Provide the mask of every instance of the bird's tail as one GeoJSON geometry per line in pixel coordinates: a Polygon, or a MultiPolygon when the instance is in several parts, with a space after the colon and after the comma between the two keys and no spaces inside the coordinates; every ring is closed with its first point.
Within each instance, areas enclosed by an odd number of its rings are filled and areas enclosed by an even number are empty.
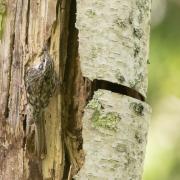
{"type": "Polygon", "coordinates": [[[37,156],[41,159],[44,159],[46,154],[47,154],[46,142],[45,133],[45,129],[44,118],[42,117],[38,122],[37,124],[36,122],[35,133],[35,152],[37,156]]]}

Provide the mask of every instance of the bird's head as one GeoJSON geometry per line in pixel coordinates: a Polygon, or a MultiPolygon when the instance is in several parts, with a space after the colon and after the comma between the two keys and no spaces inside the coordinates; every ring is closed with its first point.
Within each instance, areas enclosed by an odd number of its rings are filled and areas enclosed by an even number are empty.
{"type": "Polygon", "coordinates": [[[47,53],[45,53],[41,56],[40,61],[36,66],[36,67],[39,72],[44,74],[45,73],[46,73],[53,68],[53,62],[49,54],[47,53]]]}

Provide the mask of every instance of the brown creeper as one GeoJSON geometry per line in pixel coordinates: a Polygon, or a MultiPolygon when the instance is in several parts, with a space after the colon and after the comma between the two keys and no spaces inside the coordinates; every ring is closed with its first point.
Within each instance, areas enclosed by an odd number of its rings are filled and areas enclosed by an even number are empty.
{"type": "Polygon", "coordinates": [[[40,159],[44,158],[46,151],[45,129],[44,115],[43,110],[48,106],[50,97],[52,96],[55,90],[56,84],[56,78],[53,63],[53,61],[50,56],[47,50],[45,50],[37,60],[37,62],[26,70],[25,75],[25,84],[27,95],[27,100],[30,107],[31,111],[27,112],[31,114],[29,114],[30,119],[35,123],[35,153],[40,159]]]}

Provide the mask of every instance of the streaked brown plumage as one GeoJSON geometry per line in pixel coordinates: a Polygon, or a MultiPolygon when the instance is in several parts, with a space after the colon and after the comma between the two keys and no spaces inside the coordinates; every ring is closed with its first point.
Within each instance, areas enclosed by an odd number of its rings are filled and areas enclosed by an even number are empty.
{"type": "Polygon", "coordinates": [[[35,124],[35,153],[40,159],[44,158],[46,151],[45,129],[44,124],[44,112],[43,114],[44,108],[48,107],[50,97],[51,97],[54,92],[56,85],[55,73],[54,70],[53,61],[50,56],[48,52],[49,51],[44,51],[40,57],[38,57],[38,61],[33,66],[28,68],[25,74],[25,84],[27,95],[27,100],[29,104],[30,107],[31,105],[31,114],[32,120],[35,124]]]}

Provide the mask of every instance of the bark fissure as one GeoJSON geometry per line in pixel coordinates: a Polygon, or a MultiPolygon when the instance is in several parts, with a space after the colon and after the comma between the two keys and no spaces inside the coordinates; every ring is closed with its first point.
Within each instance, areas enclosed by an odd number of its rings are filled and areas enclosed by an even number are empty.
{"type": "Polygon", "coordinates": [[[84,155],[82,147],[82,141],[83,143],[82,134],[82,118],[85,106],[89,97],[91,88],[91,83],[87,79],[83,78],[81,71],[78,52],[78,30],[75,26],[76,20],[76,0],[72,0],[71,2],[69,14],[70,16],[69,18],[67,48],[67,58],[65,63],[65,67],[63,84],[64,88],[63,97],[64,98],[62,106],[63,112],[62,116],[63,122],[64,138],[66,154],[65,169],[68,169],[64,173],[64,178],[71,178],[79,171],[82,166],[84,159],[84,155]]]}
{"type": "Polygon", "coordinates": [[[9,66],[8,73],[9,71],[8,75],[8,79],[7,92],[8,92],[7,94],[5,107],[4,116],[6,118],[10,117],[9,116],[9,104],[10,92],[11,80],[12,72],[13,56],[14,46],[15,34],[16,33],[12,34],[10,46],[10,53],[9,62],[9,66]]]}
{"type": "MultiPolygon", "coordinates": [[[[145,101],[145,97],[137,91],[133,89],[126,86],[124,86],[120,84],[113,83],[108,81],[103,80],[99,80],[95,79],[97,80],[93,80],[92,84],[93,88],[94,91],[97,91],[99,89],[109,90],[109,91],[123,95],[125,95],[142,101],[145,101]]],[[[94,92],[93,92],[92,97],[94,93],[94,92]]]]}
{"type": "MultiPolygon", "coordinates": [[[[10,90],[11,86],[12,78],[12,73],[13,57],[14,46],[15,40],[15,28],[16,27],[12,26],[13,28],[10,35],[10,43],[9,48],[8,67],[7,80],[6,84],[7,82],[6,93],[7,91],[4,104],[5,105],[4,108],[4,113],[3,111],[4,118],[2,119],[7,119],[9,116],[9,102],[11,94],[10,90]]],[[[15,24],[16,20],[16,15],[17,9],[16,11],[17,3],[16,1],[15,6],[14,18],[15,17],[13,20],[13,24],[15,24]]],[[[6,63],[5,61],[4,63],[6,63]]],[[[6,5],[7,7],[7,4],[6,5]]]]}
{"type": "Polygon", "coordinates": [[[25,44],[28,45],[28,36],[29,26],[30,12],[30,0],[28,0],[27,7],[26,20],[26,30],[25,34],[26,34],[25,40],[25,44]]]}
{"type": "MultiPolygon", "coordinates": [[[[4,179],[54,179],[72,179],[86,167],[94,168],[92,173],[85,172],[86,177],[81,179],[86,179],[94,173],[101,175],[98,171],[102,171],[102,176],[98,179],[106,179],[108,176],[107,172],[102,170],[104,166],[110,167],[109,171],[117,172],[116,176],[119,177],[119,173],[121,169],[117,170],[118,166],[131,161],[129,154],[121,153],[122,150],[130,153],[132,149],[126,140],[131,135],[130,140],[132,139],[135,144],[138,142],[136,152],[140,149],[141,143],[145,141],[145,133],[140,130],[144,129],[139,127],[138,132],[134,131],[140,118],[142,124],[146,126],[143,119],[146,114],[145,95],[146,89],[141,83],[146,75],[142,72],[145,67],[140,66],[146,56],[146,44],[147,38],[143,39],[141,30],[147,34],[144,28],[137,25],[133,31],[134,22],[139,16],[139,11],[136,7],[135,2],[146,2],[143,0],[137,0],[134,2],[123,0],[120,4],[118,0],[109,1],[107,0],[94,1],[68,0],[45,1],[18,0],[11,2],[7,2],[7,13],[4,30],[0,44],[0,50],[2,54],[2,66],[0,66],[0,72],[2,69],[2,87],[0,93],[3,97],[2,103],[2,117],[6,120],[2,123],[0,135],[2,134],[0,148],[2,164],[4,179]],[[28,121],[31,113],[27,107],[27,103],[26,90],[23,82],[25,70],[35,63],[36,64],[38,55],[47,41],[48,45],[48,51],[54,63],[54,67],[57,74],[58,85],[61,84],[61,90],[58,90],[49,102],[48,107],[44,108],[45,134],[47,146],[47,153],[43,161],[36,157],[27,155],[26,150],[28,144],[33,147],[34,139],[34,135],[32,135],[31,142],[27,141],[27,132],[29,123],[33,132],[34,124],[28,121]],[[98,158],[101,158],[102,152],[111,153],[108,155],[104,154],[103,160],[98,162],[98,158]],[[107,150],[112,144],[111,138],[114,144],[113,148],[114,152],[107,150]],[[111,155],[115,156],[110,164],[108,159],[111,155]],[[125,131],[132,127],[132,134],[125,131]],[[117,159],[122,155],[123,158],[117,163],[117,159]],[[133,116],[137,116],[137,120],[133,121],[133,116]],[[143,40],[142,47],[138,43],[143,40]],[[136,63],[134,67],[128,65],[136,63]],[[130,121],[134,126],[127,124],[130,121]],[[86,166],[90,161],[90,167],[86,166]],[[142,57],[142,61],[138,59],[142,57]],[[135,72],[137,68],[139,72],[135,72]],[[82,128],[85,133],[83,135],[82,128]]],[[[0,180],[2,176],[0,172],[0,180]]]]}

